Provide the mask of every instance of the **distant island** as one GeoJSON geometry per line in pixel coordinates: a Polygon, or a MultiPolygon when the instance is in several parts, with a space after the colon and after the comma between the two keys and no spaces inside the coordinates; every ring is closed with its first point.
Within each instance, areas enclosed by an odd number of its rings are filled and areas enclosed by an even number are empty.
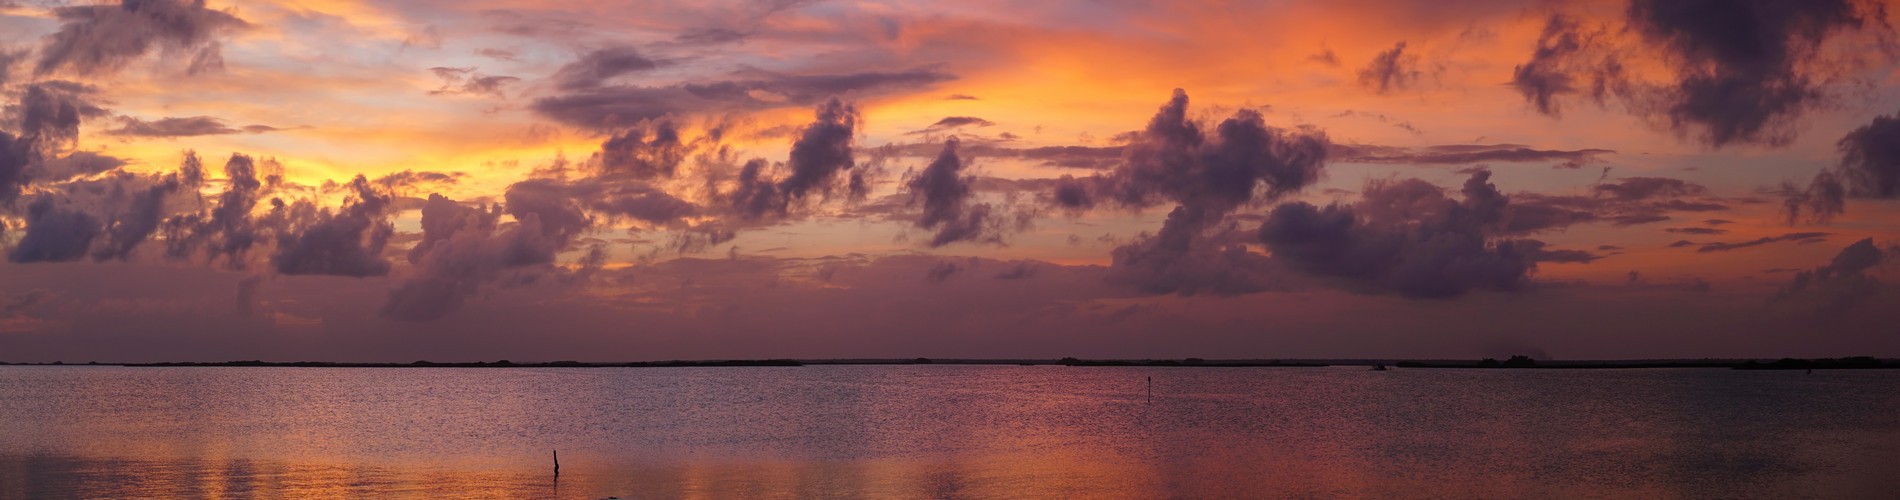
{"type": "Polygon", "coordinates": [[[87,363],[0,363],[17,366],[225,367],[382,368],[633,368],[700,367],[787,367],[837,365],[997,365],[1107,367],[1184,367],[1188,368],[1275,367],[1295,368],[1337,366],[1389,366],[1400,368],[1554,369],[1709,368],[1726,368],[1742,370],[1885,369],[1900,368],[1900,360],[1865,357],[1800,359],[1792,358],[1777,359],[1611,360],[1540,361],[1519,354],[1501,361],[1494,358],[1473,360],[1313,359],[1264,359],[1210,360],[1198,358],[1166,359],[1084,359],[1072,357],[1053,359],[944,359],[918,358],[876,359],[826,359],[684,360],[623,362],[583,362],[579,361],[513,362],[508,360],[465,362],[416,361],[407,363],[298,361],[288,362],[253,360],[215,362],[87,363]]]}

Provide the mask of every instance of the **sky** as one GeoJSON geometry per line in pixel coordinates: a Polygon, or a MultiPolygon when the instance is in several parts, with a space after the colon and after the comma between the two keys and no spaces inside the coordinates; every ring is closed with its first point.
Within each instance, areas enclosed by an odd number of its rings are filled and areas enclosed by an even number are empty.
{"type": "Polygon", "coordinates": [[[1545,360],[1900,355],[1900,193],[1900,4],[1865,0],[1490,0],[914,2],[888,1],[533,2],[518,0],[124,0],[120,2],[0,1],[0,361],[388,361],[823,358],[1479,358],[1525,354],[1545,360]]]}

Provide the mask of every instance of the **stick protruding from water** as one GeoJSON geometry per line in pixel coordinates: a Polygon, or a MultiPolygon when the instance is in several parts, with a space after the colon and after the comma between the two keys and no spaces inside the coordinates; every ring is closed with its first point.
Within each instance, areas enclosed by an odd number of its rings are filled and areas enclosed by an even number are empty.
{"type": "Polygon", "coordinates": [[[560,466],[558,458],[558,449],[553,450],[553,455],[554,469],[553,467],[554,476],[558,478],[560,471],[560,466]]]}

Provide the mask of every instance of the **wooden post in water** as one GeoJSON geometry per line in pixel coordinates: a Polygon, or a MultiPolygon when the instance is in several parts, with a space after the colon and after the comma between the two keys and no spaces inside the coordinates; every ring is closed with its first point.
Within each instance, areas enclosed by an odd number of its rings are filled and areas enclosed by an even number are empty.
{"type": "Polygon", "coordinates": [[[558,450],[553,450],[554,472],[554,476],[558,478],[560,471],[560,467],[558,459],[558,450]]]}
{"type": "Polygon", "coordinates": [[[1152,378],[1150,375],[1147,379],[1147,402],[1152,404],[1152,378]]]}

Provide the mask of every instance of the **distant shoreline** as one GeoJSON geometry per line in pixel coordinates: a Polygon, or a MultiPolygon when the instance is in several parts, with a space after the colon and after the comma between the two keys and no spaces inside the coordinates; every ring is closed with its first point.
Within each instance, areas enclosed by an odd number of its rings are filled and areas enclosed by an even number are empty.
{"type": "Polygon", "coordinates": [[[1792,358],[1770,359],[1616,360],[1538,361],[1522,356],[1515,356],[1504,361],[1492,359],[1472,360],[1290,359],[1207,360],[1196,358],[1174,359],[941,359],[918,358],[900,359],[833,359],[681,360],[632,362],[581,362],[577,361],[513,362],[507,360],[472,362],[441,362],[419,361],[407,363],[347,362],[278,362],[260,361],[119,363],[12,363],[0,362],[0,366],[111,366],[134,367],[282,367],[305,368],[656,368],[679,367],[787,367],[841,365],[1006,365],[1035,366],[1231,368],[1242,367],[1267,367],[1302,368],[1336,366],[1387,366],[1395,368],[1538,369],[1725,368],[1742,370],[1881,369],[1900,369],[1900,360],[1864,357],[1800,359],[1792,358]]]}

